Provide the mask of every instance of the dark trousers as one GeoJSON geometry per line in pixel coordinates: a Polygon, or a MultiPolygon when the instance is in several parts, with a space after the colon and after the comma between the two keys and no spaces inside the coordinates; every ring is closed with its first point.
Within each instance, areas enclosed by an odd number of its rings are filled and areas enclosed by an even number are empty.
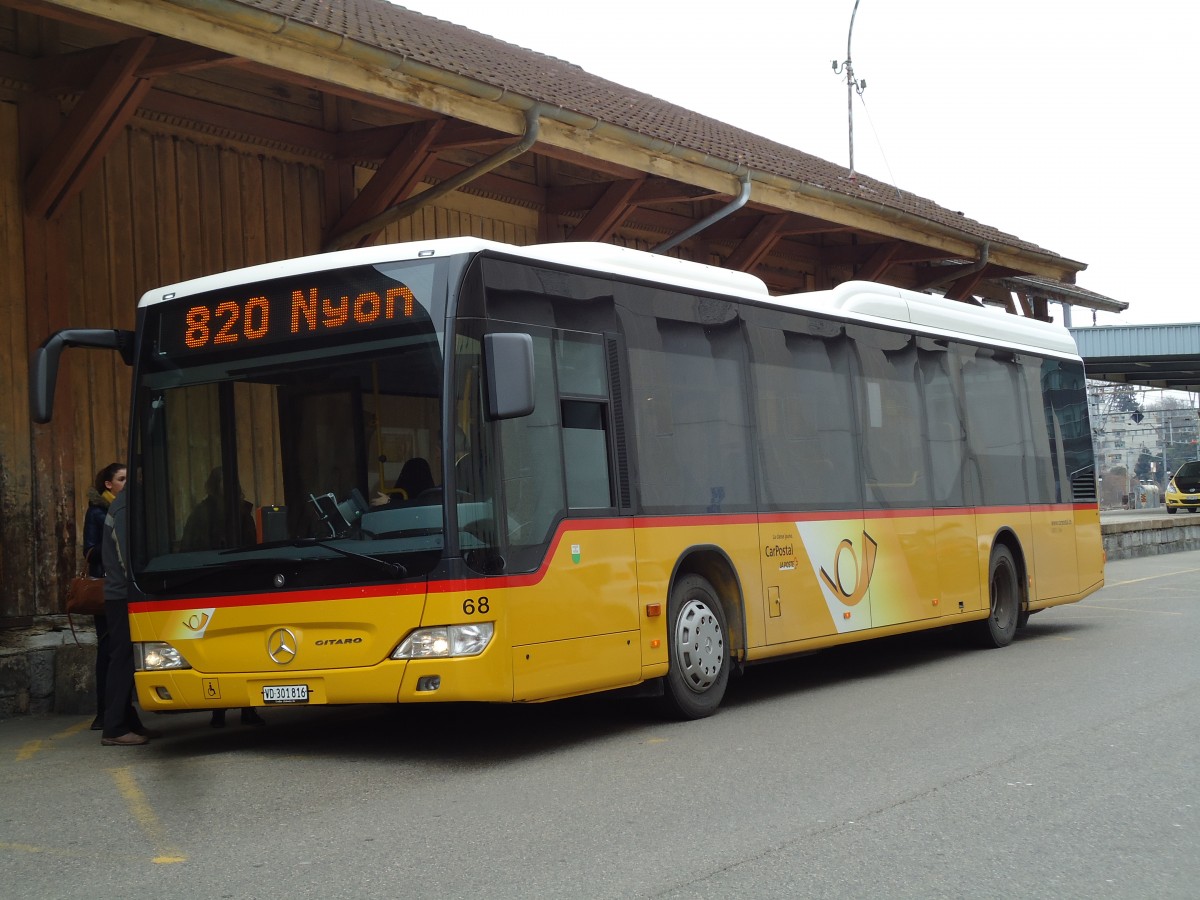
{"type": "Polygon", "coordinates": [[[133,676],[133,654],[129,624],[127,600],[115,600],[105,597],[105,610],[108,628],[109,662],[106,678],[104,702],[104,724],[102,736],[106,738],[115,738],[141,728],[140,719],[132,704],[134,683],[133,676]]]}
{"type": "Polygon", "coordinates": [[[98,615],[93,617],[97,640],[96,651],[95,681],[97,704],[97,716],[103,724],[108,667],[110,663],[110,645],[108,633],[108,621],[106,615],[98,615]]]}

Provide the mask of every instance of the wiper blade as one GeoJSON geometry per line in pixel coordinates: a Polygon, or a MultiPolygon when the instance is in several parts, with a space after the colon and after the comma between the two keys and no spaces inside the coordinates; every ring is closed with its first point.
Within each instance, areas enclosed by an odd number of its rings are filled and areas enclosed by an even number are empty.
{"type": "Polygon", "coordinates": [[[316,546],[333,552],[348,558],[364,561],[394,577],[401,578],[408,576],[408,569],[402,564],[389,562],[381,558],[344,549],[318,538],[303,538],[286,541],[272,542],[268,544],[256,545],[219,551],[219,556],[236,555],[282,547],[308,548],[316,546]]]}

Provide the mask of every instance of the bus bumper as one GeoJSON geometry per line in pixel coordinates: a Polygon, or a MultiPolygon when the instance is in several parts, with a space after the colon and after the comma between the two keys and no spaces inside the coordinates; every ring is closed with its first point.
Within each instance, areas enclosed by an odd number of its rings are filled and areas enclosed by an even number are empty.
{"type": "Polygon", "coordinates": [[[387,660],[375,666],[343,669],[300,670],[288,672],[210,673],[193,670],[137,671],[135,680],[140,708],[151,712],[259,706],[294,706],[338,704],[477,701],[488,702],[513,702],[511,670],[506,667],[502,653],[486,652],[478,657],[412,660],[387,660]],[[271,696],[289,698],[274,701],[271,696]]]}

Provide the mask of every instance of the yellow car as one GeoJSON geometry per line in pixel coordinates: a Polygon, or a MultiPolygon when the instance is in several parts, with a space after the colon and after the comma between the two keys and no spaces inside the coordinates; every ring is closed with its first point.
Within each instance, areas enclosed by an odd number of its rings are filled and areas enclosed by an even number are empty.
{"type": "Polygon", "coordinates": [[[1191,461],[1181,466],[1170,479],[1165,496],[1166,509],[1169,514],[1174,514],[1180,509],[1186,509],[1195,512],[1200,510],[1200,461],[1191,461]]]}

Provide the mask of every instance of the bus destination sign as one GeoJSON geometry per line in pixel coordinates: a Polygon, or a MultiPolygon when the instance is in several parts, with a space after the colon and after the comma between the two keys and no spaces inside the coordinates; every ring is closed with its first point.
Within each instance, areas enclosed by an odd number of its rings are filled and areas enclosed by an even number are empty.
{"type": "MultiPolygon", "coordinates": [[[[222,297],[211,299],[200,297],[183,300],[163,317],[159,348],[166,353],[183,355],[222,349],[248,349],[252,346],[377,328],[413,319],[416,302],[410,287],[391,281],[386,289],[343,293],[310,285],[270,285],[271,290],[241,299],[226,292],[222,297]]],[[[265,285],[256,285],[249,289],[259,293],[265,285]]]]}

